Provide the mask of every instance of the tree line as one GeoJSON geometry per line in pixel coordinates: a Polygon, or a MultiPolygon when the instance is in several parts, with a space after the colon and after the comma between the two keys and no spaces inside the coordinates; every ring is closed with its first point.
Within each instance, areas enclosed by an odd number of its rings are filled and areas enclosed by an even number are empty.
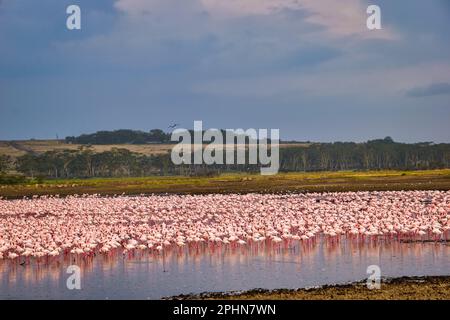
{"type": "MultiPolygon", "coordinates": [[[[246,164],[234,165],[183,165],[177,166],[172,163],[170,154],[146,155],[135,153],[123,148],[114,148],[108,151],[96,153],[89,147],[84,146],[76,150],[49,151],[38,155],[29,153],[19,157],[13,162],[12,158],[0,157],[0,171],[14,170],[28,177],[63,178],[122,177],[134,177],[154,175],[206,175],[230,172],[259,172],[259,166],[246,164]]],[[[450,168],[450,144],[434,144],[429,142],[412,144],[397,143],[388,137],[384,139],[372,140],[365,143],[340,142],[332,143],[314,143],[306,147],[294,146],[287,146],[280,149],[280,171],[285,172],[315,171],[362,170],[383,170],[388,169],[409,170],[450,168]]]]}
{"type": "MultiPolygon", "coordinates": [[[[109,131],[101,131],[91,134],[83,134],[77,137],[71,136],[65,138],[65,142],[70,144],[93,145],[109,145],[132,144],[152,144],[175,143],[177,141],[171,141],[171,133],[167,133],[160,129],[153,129],[148,132],[125,129],[119,129],[121,130],[109,131]]],[[[240,136],[246,144],[250,141],[249,137],[244,134],[240,135],[238,134],[232,134],[237,140],[240,136]]],[[[186,130],[190,134],[192,144],[194,141],[194,130],[186,130]]],[[[225,138],[227,130],[221,129],[216,129],[221,133],[225,138]]],[[[197,133],[203,135],[206,131],[197,132],[197,133]]]]}
{"type": "Polygon", "coordinates": [[[66,143],[87,145],[90,144],[102,145],[115,144],[136,144],[159,143],[166,143],[170,142],[170,134],[158,129],[153,129],[148,132],[134,130],[122,129],[121,130],[109,131],[101,131],[91,134],[84,134],[76,137],[74,136],[70,136],[65,138],[66,143]]]}
{"type": "Polygon", "coordinates": [[[450,168],[450,144],[435,144],[428,142],[412,144],[396,143],[389,137],[384,139],[372,140],[365,143],[360,143],[342,142],[315,144],[307,148],[303,148],[293,147],[282,149],[280,153],[281,165],[282,170],[289,171],[327,171],[350,170],[383,170],[387,169],[408,170],[420,170],[444,168],[450,168]]]}

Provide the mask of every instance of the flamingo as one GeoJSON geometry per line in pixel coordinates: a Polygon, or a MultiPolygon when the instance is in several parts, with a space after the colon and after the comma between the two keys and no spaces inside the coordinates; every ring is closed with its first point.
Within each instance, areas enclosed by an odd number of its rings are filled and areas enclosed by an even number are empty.
{"type": "Polygon", "coordinates": [[[209,248],[260,243],[277,243],[295,241],[314,241],[320,237],[336,242],[343,237],[349,237],[356,241],[403,238],[418,238],[447,239],[450,228],[450,191],[387,191],[383,192],[346,192],[338,193],[274,195],[268,194],[248,194],[168,196],[147,196],[127,197],[122,195],[103,198],[98,195],[86,195],[62,197],[56,196],[46,196],[15,200],[0,199],[0,258],[14,260],[18,256],[28,258],[50,257],[71,254],[89,257],[97,253],[103,254],[122,249],[126,252],[137,250],[152,250],[169,252],[185,245],[191,250],[207,244],[209,248]],[[420,199],[432,199],[432,204],[426,205],[420,199]],[[321,202],[315,201],[320,196],[321,202]]]}

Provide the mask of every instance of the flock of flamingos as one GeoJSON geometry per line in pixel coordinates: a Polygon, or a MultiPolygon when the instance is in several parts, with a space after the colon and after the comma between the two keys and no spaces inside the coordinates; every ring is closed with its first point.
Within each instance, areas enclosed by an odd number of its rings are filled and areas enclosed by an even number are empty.
{"type": "Polygon", "coordinates": [[[275,246],[294,241],[315,241],[319,238],[328,241],[338,241],[343,237],[357,241],[385,241],[401,239],[411,241],[447,241],[450,228],[450,191],[389,191],[385,192],[363,192],[294,194],[198,195],[143,196],[131,197],[120,196],[112,197],[89,196],[49,197],[37,197],[19,200],[0,200],[0,259],[18,261],[70,255],[85,257],[100,254],[107,255],[116,250],[120,250],[125,254],[141,250],[147,250],[158,255],[170,250],[176,250],[182,247],[193,248],[199,245],[241,247],[256,243],[264,243],[275,246]]]}

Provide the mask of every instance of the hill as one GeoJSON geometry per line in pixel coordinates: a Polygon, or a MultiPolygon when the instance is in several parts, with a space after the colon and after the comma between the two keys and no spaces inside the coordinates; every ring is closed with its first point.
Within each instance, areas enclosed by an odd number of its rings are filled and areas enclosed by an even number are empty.
{"type": "MultiPolygon", "coordinates": [[[[71,150],[75,151],[87,146],[83,144],[69,143],[63,140],[25,140],[21,141],[0,141],[0,154],[7,155],[16,158],[29,153],[34,154],[41,154],[47,152],[54,151],[71,150]]],[[[88,145],[95,153],[99,153],[107,151],[110,151],[115,148],[123,148],[128,150],[131,152],[146,155],[166,154],[173,146],[173,144],[105,144],[95,145],[88,145]]]]}
{"type": "MultiPolygon", "coordinates": [[[[87,144],[68,143],[64,140],[24,140],[20,141],[0,141],[0,155],[6,155],[15,158],[28,154],[42,154],[46,152],[70,150],[75,151],[88,147],[95,153],[100,153],[110,151],[114,149],[125,149],[131,152],[148,156],[166,154],[173,148],[174,144],[164,143],[130,144],[87,144]]],[[[301,142],[292,142],[288,143],[281,143],[280,148],[297,147],[306,147],[310,144],[301,142]]]]}
{"type": "Polygon", "coordinates": [[[137,144],[160,143],[170,143],[170,133],[166,133],[160,129],[153,129],[148,132],[125,129],[119,129],[121,130],[109,131],[101,131],[91,134],[84,134],[77,137],[66,137],[65,141],[68,143],[81,144],[111,145],[114,144],[137,144]]]}

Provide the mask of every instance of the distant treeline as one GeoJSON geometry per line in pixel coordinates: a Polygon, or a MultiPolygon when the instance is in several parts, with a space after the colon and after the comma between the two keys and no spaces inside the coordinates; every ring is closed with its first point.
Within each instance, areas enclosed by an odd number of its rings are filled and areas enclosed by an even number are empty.
{"type": "Polygon", "coordinates": [[[69,136],[71,137],[66,137],[65,141],[68,143],[79,144],[95,144],[99,145],[116,144],[137,144],[160,143],[166,143],[170,142],[170,134],[163,131],[159,129],[154,129],[148,132],[124,129],[119,130],[111,131],[99,131],[95,133],[91,134],[84,134],[77,137],[69,136]]]}
{"type": "MultiPolygon", "coordinates": [[[[27,154],[15,159],[4,157],[0,157],[0,171],[14,170],[30,177],[65,178],[112,177],[160,175],[207,175],[228,172],[259,172],[259,167],[255,165],[188,165],[176,166],[171,162],[170,153],[149,156],[132,152],[126,149],[114,149],[96,154],[90,147],[83,147],[78,150],[51,151],[40,154],[27,154]]],[[[383,139],[369,141],[365,143],[352,143],[344,142],[312,144],[306,147],[296,146],[291,146],[280,148],[280,171],[284,172],[307,171],[365,170],[378,170],[391,169],[408,170],[450,168],[450,144],[433,144],[428,142],[424,143],[410,144],[397,143],[388,137],[383,139]]]]}
{"type": "MultiPolygon", "coordinates": [[[[148,132],[125,129],[110,131],[101,131],[91,134],[84,134],[77,137],[70,136],[65,138],[66,143],[74,144],[91,145],[138,144],[149,144],[176,143],[176,141],[171,141],[171,133],[167,133],[160,129],[153,129],[148,132]]],[[[244,134],[240,135],[234,134],[236,140],[239,136],[244,138],[245,142],[249,143],[249,137],[244,134]]],[[[194,142],[194,130],[187,130],[191,137],[191,142],[194,142]]],[[[225,140],[226,136],[226,130],[222,129],[216,130],[221,132],[225,140]]],[[[206,131],[202,131],[203,134],[206,131]]]]}
{"type": "Polygon", "coordinates": [[[365,143],[361,143],[341,142],[314,144],[307,148],[291,147],[281,149],[280,153],[281,165],[282,170],[287,171],[326,171],[349,170],[382,170],[386,169],[411,170],[450,168],[450,144],[434,144],[430,142],[426,142],[413,144],[407,144],[394,142],[389,136],[384,139],[371,140],[365,143]]]}

